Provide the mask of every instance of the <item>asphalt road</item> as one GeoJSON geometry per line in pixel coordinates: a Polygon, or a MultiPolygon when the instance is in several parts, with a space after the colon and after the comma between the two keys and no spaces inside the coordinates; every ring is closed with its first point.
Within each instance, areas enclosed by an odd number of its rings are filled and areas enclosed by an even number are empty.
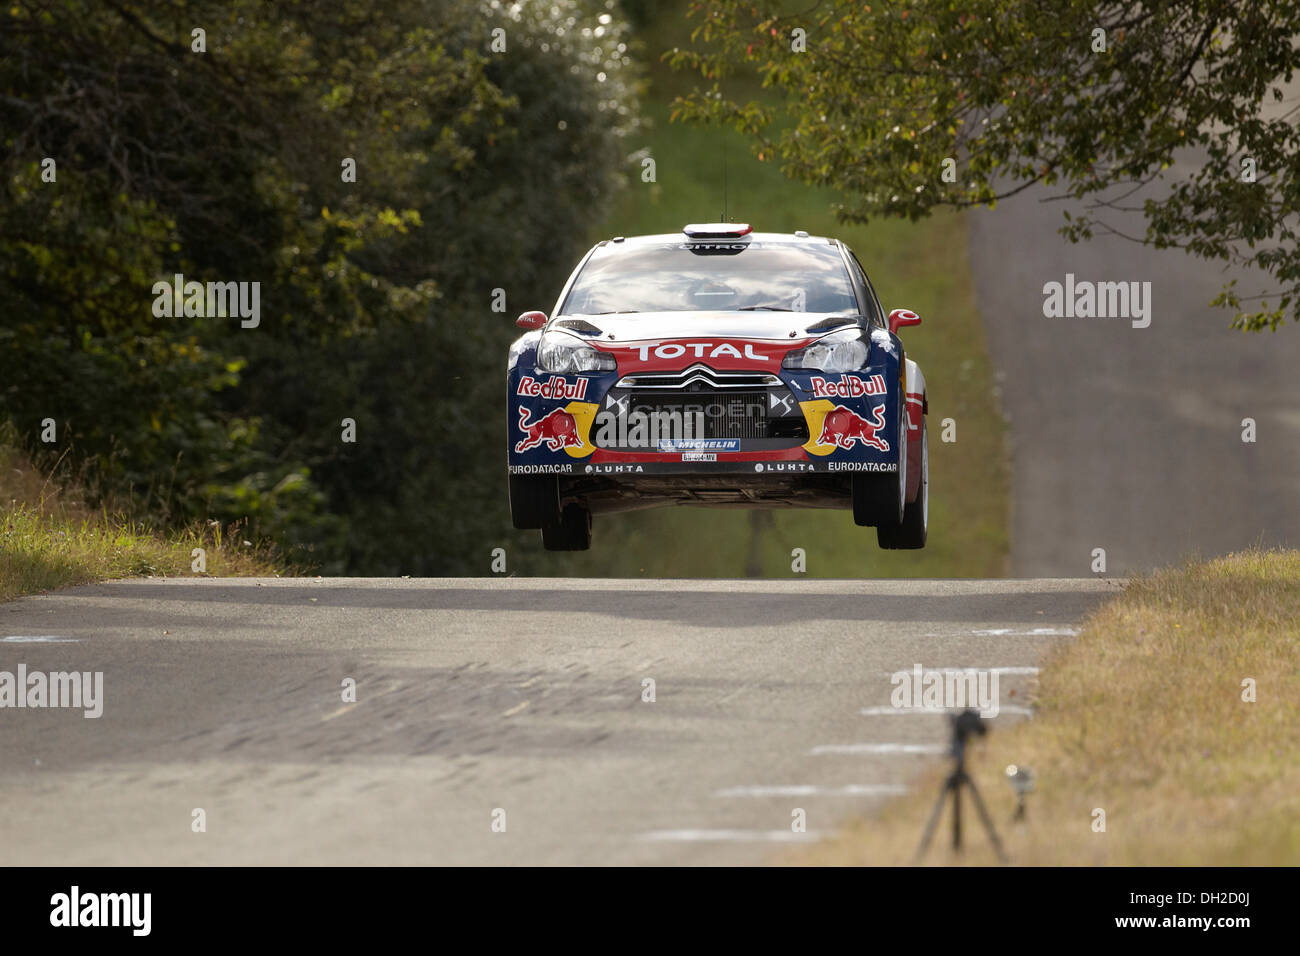
{"type": "MultiPolygon", "coordinates": [[[[1286,326],[1275,333],[1245,334],[1228,329],[1232,313],[1209,305],[1225,279],[1236,276],[1244,293],[1266,289],[1256,278],[1171,250],[1157,251],[1111,235],[1073,246],[1058,235],[1063,209],[1078,212],[1076,205],[1042,201],[1047,192],[1031,190],[970,217],[970,256],[977,294],[1009,424],[1013,456],[1012,574],[1028,576],[1071,576],[1092,574],[1093,549],[1105,549],[1107,573],[1125,575],[1195,555],[1214,555],[1256,544],[1300,546],[1300,327],[1286,326]],[[1150,327],[1135,328],[1125,319],[1044,317],[1044,284],[1065,281],[1068,272],[1077,280],[1150,282],[1152,309],[1150,327]],[[1255,420],[1257,441],[1244,444],[1242,421],[1255,420]]],[[[1107,220],[1130,235],[1145,233],[1140,214],[1109,215],[1107,220]]]]}
{"type": "Polygon", "coordinates": [[[939,716],[889,714],[890,672],[923,667],[1000,667],[1001,714],[992,726],[1016,719],[1040,656],[1117,585],[1103,580],[963,581],[587,581],[532,579],[134,580],[71,589],[0,605],[0,671],[102,671],[104,712],[96,720],[74,710],[0,709],[0,861],[7,864],[237,864],[742,863],[768,859],[790,841],[810,838],[898,793],[945,742],[945,722],[939,716]],[[806,811],[807,836],[790,829],[795,808],[806,811]],[[356,703],[341,699],[344,679],[356,680],[356,703]],[[193,832],[194,809],[205,812],[206,832],[193,832]],[[646,678],[655,681],[655,702],[641,700],[646,678]],[[496,809],[505,810],[505,833],[491,829],[496,809]]]}

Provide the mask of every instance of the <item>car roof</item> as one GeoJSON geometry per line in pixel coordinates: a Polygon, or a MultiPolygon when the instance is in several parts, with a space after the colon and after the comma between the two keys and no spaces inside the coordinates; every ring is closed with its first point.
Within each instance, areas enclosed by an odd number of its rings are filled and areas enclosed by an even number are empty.
{"type": "Polygon", "coordinates": [[[752,232],[742,237],[721,239],[693,239],[680,232],[626,237],[617,237],[596,243],[598,247],[614,244],[630,247],[695,242],[738,242],[755,241],[769,243],[813,244],[837,244],[837,240],[825,236],[797,235],[792,233],[752,232]]]}

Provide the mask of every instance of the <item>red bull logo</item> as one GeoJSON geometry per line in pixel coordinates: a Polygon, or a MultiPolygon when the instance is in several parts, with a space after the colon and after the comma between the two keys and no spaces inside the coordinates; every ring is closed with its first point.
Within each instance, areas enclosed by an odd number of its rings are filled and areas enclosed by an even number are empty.
{"type": "Polygon", "coordinates": [[[530,422],[530,410],[524,406],[519,406],[519,427],[526,437],[515,445],[516,452],[523,452],[539,446],[545,441],[550,451],[559,451],[568,447],[582,446],[583,441],[578,435],[575,419],[570,413],[562,409],[556,409],[534,422],[530,422]]]}
{"type": "Polygon", "coordinates": [[[543,382],[526,375],[520,379],[517,391],[517,395],[550,399],[584,400],[589,379],[581,378],[571,383],[559,376],[553,376],[543,382]]]}
{"type": "Polygon", "coordinates": [[[814,376],[811,380],[812,392],[815,398],[854,398],[886,394],[886,388],[883,375],[876,373],[865,379],[858,376],[841,375],[838,380],[814,376]]]}
{"type": "Polygon", "coordinates": [[[890,450],[889,444],[875,434],[886,426],[884,416],[885,404],[873,407],[871,419],[864,418],[845,406],[838,406],[826,414],[818,443],[824,445],[832,444],[843,449],[852,449],[858,441],[868,446],[886,452],[890,450]]]}

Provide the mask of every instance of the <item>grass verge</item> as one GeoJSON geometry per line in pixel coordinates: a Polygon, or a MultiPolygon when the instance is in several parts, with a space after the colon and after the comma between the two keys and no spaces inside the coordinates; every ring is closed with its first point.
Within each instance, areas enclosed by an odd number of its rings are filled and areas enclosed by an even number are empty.
{"type": "Polygon", "coordinates": [[[289,572],[266,546],[249,543],[240,536],[238,527],[202,526],[161,534],[145,523],[87,508],[73,485],[55,483],[35,470],[22,454],[0,445],[0,601],[67,586],[132,576],[228,576],[281,575],[289,572]],[[205,573],[192,571],[194,548],[204,548],[205,573]]]}
{"type": "MultiPolygon", "coordinates": [[[[973,753],[970,769],[1002,834],[1013,863],[1031,865],[1293,865],[1300,861],[1300,670],[1296,665],[1300,636],[1300,551],[1254,550],[1165,570],[1133,581],[1124,593],[1087,618],[1080,637],[1050,655],[1041,672],[1033,719],[989,736],[973,753]],[[1001,779],[1003,767],[1012,763],[1032,768],[1038,778],[1025,825],[1009,825],[1015,800],[1001,779]],[[1096,809],[1105,810],[1105,832],[1094,831],[1096,809]],[[1255,702],[1244,700],[1246,680],[1254,681],[1255,702]]],[[[878,818],[860,822],[791,859],[798,864],[903,864],[910,860],[944,771],[938,767],[918,783],[917,793],[890,805],[878,818]]],[[[975,865],[996,862],[968,803],[965,822],[970,846],[961,861],[975,865]]],[[[944,829],[937,836],[928,861],[954,862],[944,829]]]]}

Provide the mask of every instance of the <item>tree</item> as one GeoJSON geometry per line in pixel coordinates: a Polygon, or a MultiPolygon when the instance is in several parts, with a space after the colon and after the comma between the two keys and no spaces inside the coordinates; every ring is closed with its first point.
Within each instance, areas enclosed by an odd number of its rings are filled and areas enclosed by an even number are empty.
{"type": "Polygon", "coordinates": [[[53,416],[62,425],[58,448],[102,496],[163,519],[241,519],[330,572],[454,573],[468,571],[484,537],[510,528],[504,489],[503,367],[514,324],[490,307],[493,289],[505,288],[510,306],[552,294],[622,179],[624,137],[635,125],[633,66],[612,15],[574,0],[554,0],[543,8],[466,0],[307,0],[289,5],[247,0],[62,0],[13,0],[0,13],[0,409],[38,452],[36,423],[53,416]],[[244,329],[236,316],[155,312],[154,284],[178,273],[197,282],[260,282],[261,324],[244,329]],[[343,418],[356,421],[357,442],[341,441],[343,418]],[[44,158],[56,160],[57,178],[42,178],[44,158]]]}
{"type": "Polygon", "coordinates": [[[1084,203],[1084,213],[1066,217],[1062,232],[1074,242],[1114,228],[1106,220],[1108,210],[1141,208],[1148,228],[1138,241],[1261,269],[1277,283],[1276,298],[1249,303],[1229,283],[1215,302],[1236,309],[1235,327],[1270,330],[1300,313],[1300,247],[1296,242],[1296,215],[1300,210],[1300,130],[1293,111],[1276,106],[1300,59],[1300,4],[1295,0],[1243,3],[1232,0],[1081,2],[1070,0],[923,0],[912,3],[823,2],[756,6],[753,0],[701,0],[696,6],[698,47],[672,53],[673,64],[696,69],[713,84],[677,101],[673,117],[730,124],[750,136],[761,158],[780,158],[789,177],[842,190],[846,202],[836,211],[845,222],[863,222],[874,216],[921,218],[937,207],[986,206],[1037,184],[1084,203]],[[770,93],[757,100],[735,95],[732,84],[756,72],[770,93]],[[1132,190],[1166,174],[1168,198],[1133,200],[1132,190]],[[783,128],[774,123],[782,108],[792,121],[783,128]]]}

